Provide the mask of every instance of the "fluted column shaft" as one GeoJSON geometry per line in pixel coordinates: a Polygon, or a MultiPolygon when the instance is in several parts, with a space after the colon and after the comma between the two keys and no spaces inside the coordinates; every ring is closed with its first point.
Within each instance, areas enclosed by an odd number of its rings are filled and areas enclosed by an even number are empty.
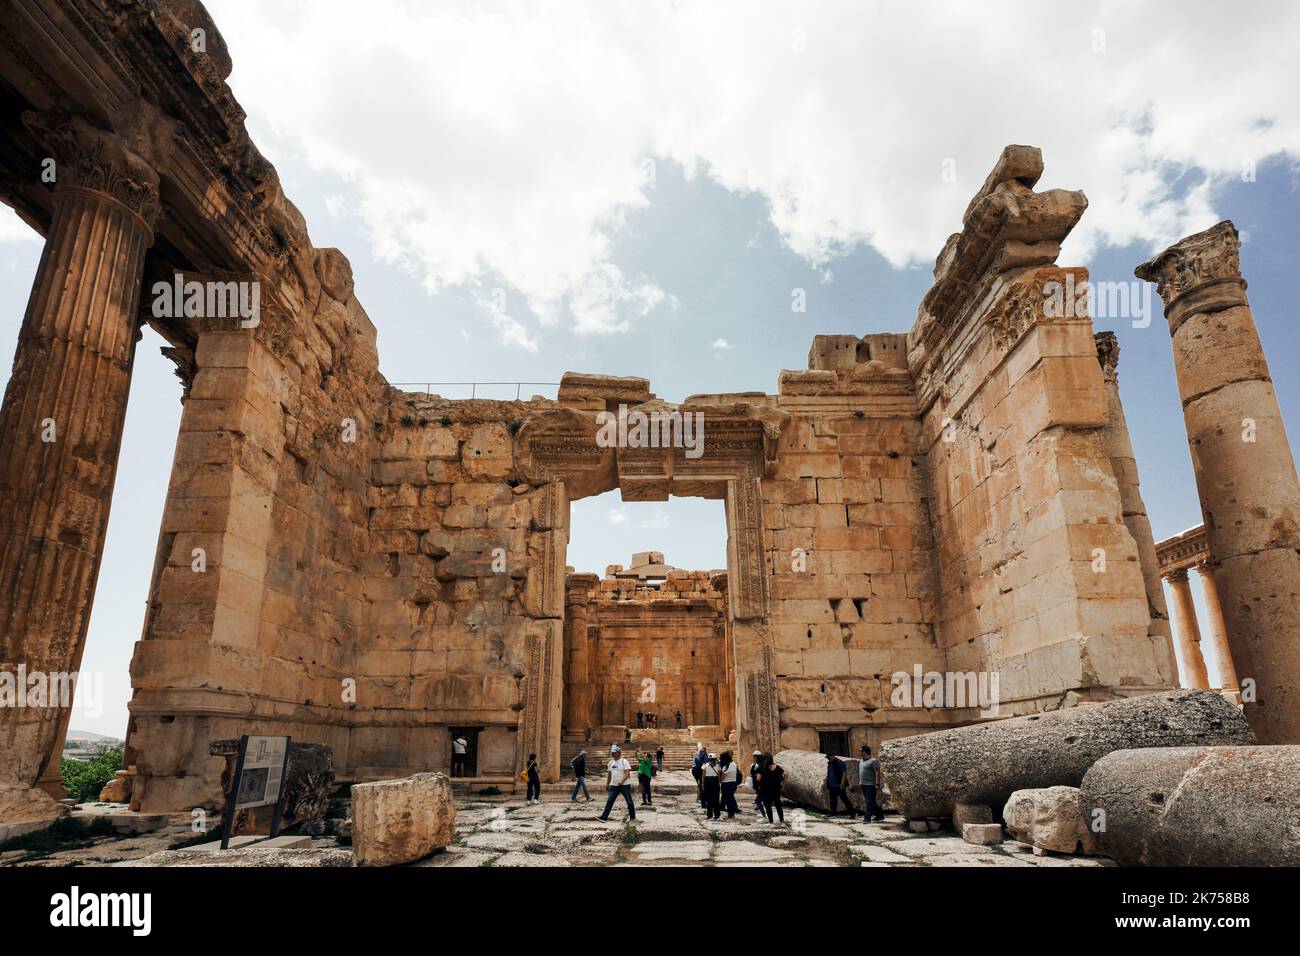
{"type": "Polygon", "coordinates": [[[1207,614],[1206,629],[1207,642],[1215,660],[1217,673],[1218,685],[1223,690],[1239,690],[1239,685],[1226,632],[1222,609],[1213,567],[1208,562],[1197,566],[1207,614]]]}
{"type": "Polygon", "coordinates": [[[1183,570],[1170,574],[1168,579],[1173,597],[1173,613],[1183,688],[1204,689],[1209,687],[1207,670],[1201,647],[1201,638],[1187,572],[1183,570]]]}
{"type": "Polygon", "coordinates": [[[1300,482],[1240,272],[1238,234],[1230,222],[1224,222],[1183,240],[1138,268],[1137,276],[1157,282],[1171,333],[1176,373],[1217,588],[1236,674],[1242,682],[1243,711],[1261,744],[1300,743],[1300,559],[1300,482]]]}
{"type": "MultiPolygon", "coordinates": [[[[59,159],[55,209],[20,333],[14,364],[0,415],[0,668],[48,674],[74,673],[80,666],[108,519],[138,331],[136,320],[145,252],[152,240],[151,219],[156,209],[157,177],[109,136],[82,125],[53,131],[59,159]]],[[[52,700],[47,707],[0,708],[0,791],[24,790],[35,785],[54,753],[68,714],[67,700],[52,700]]]]}

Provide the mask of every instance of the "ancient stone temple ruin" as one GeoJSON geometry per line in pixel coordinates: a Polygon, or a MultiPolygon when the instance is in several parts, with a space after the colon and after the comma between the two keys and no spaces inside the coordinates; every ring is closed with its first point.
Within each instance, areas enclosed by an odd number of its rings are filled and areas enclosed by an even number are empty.
{"type": "MultiPolygon", "coordinates": [[[[772,392],[694,393],[675,405],[655,396],[651,380],[566,372],[556,399],[452,400],[394,389],[379,372],[375,328],[355,295],[347,258],[312,244],[306,224],[250,138],[226,80],[232,67],[216,26],[193,0],[5,0],[0,6],[0,197],[45,238],[0,418],[0,668],[75,672],[81,659],[108,517],[136,340],[144,323],[162,335],[184,386],[184,403],[144,626],[134,653],[127,759],[132,806],[148,810],[219,805],[222,764],[210,744],[256,731],[329,745],[340,778],[377,778],[448,766],[452,731],[475,732],[478,775],[512,777],[530,752],[555,780],[564,742],[625,726],[651,680],[663,715],[679,710],[740,750],[818,749],[826,733],[852,747],[948,726],[1154,692],[1178,683],[1161,573],[1117,388],[1117,340],[1094,330],[1086,308],[1060,308],[1060,288],[1083,288],[1087,270],[1056,264],[1060,244],[1086,211],[1083,192],[1034,190],[1043,168],[1037,148],[1008,146],[943,248],[910,331],[814,336],[806,368],[774,372],[772,392]],[[627,502],[696,495],[725,503],[726,571],[652,577],[567,573],[570,503],[616,489],[627,502]],[[154,305],[178,282],[257,286],[260,316],[203,307],[160,315],[154,305]],[[895,676],[925,673],[994,678],[995,714],[978,698],[897,701],[895,676]],[[698,444],[607,439],[606,425],[638,416],[668,430],[699,421],[698,444]]],[[[1243,710],[1261,742],[1300,742],[1299,485],[1245,294],[1236,232],[1226,223],[1176,245],[1141,269],[1164,296],[1234,678],[1255,684],[1243,710]],[[1242,444],[1242,419],[1251,418],[1261,440],[1242,444]]],[[[55,787],[66,708],[0,711],[0,816],[43,811],[55,787]]]]}

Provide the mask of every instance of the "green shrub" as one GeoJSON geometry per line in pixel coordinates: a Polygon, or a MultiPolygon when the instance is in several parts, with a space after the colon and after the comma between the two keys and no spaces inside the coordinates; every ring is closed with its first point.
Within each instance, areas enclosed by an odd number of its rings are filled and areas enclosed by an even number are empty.
{"type": "Polygon", "coordinates": [[[64,759],[61,763],[65,786],[70,796],[79,803],[97,800],[100,792],[114,777],[117,771],[122,769],[122,747],[101,750],[88,760],[82,761],[64,759]]]}

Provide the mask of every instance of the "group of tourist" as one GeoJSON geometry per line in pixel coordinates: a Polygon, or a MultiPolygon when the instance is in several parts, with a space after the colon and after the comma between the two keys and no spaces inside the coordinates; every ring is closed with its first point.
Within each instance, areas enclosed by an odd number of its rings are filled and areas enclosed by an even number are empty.
{"type": "MultiPolygon", "coordinates": [[[[722,811],[726,811],[728,818],[733,818],[741,812],[734,794],[745,778],[730,751],[724,751],[719,755],[709,754],[701,743],[692,761],[692,772],[697,784],[697,798],[709,819],[720,819],[722,811]]],[[[747,778],[755,792],[755,809],[773,822],[773,811],[784,822],[781,794],[785,772],[770,755],[755,750],[747,778]]]]}
{"type": "MultiPolygon", "coordinates": [[[[747,779],[755,792],[754,808],[771,823],[785,820],[781,798],[785,772],[771,755],[756,750],[746,779],[729,750],[713,755],[700,743],[693,758],[691,771],[697,786],[697,799],[709,819],[720,819],[724,810],[730,819],[742,812],[736,801],[736,790],[747,779]]],[[[611,746],[607,777],[608,798],[599,819],[606,822],[620,795],[627,803],[629,820],[636,820],[636,809],[632,797],[631,779],[634,768],[618,744],[611,746]]],[[[880,765],[869,746],[862,746],[858,785],[864,800],[863,819],[880,821],[886,817],[877,799],[880,765]]],[[[830,814],[836,815],[842,801],[851,820],[858,812],[850,798],[847,765],[840,757],[827,753],[826,759],[830,814]]],[[[648,750],[637,757],[635,769],[640,787],[640,806],[653,807],[652,779],[662,769],[663,751],[661,746],[653,755],[648,750]]],[[[587,752],[583,749],[569,763],[576,779],[569,799],[574,802],[580,789],[588,802],[592,799],[585,779],[587,752]]],[[[540,781],[535,754],[530,754],[524,775],[528,781],[528,803],[540,803],[540,781]]]]}
{"type": "MultiPolygon", "coordinates": [[[[658,729],[659,725],[659,715],[653,712],[645,712],[639,711],[635,713],[636,721],[636,725],[637,729],[650,728],[658,729]]],[[[677,729],[681,729],[683,722],[683,718],[680,710],[676,710],[674,717],[675,725],[677,729]]]]}
{"type": "MultiPolygon", "coordinates": [[[[864,798],[863,819],[879,821],[886,819],[877,799],[879,781],[880,761],[872,755],[871,747],[864,745],[861,749],[861,758],[859,764],[859,788],[864,798]]],[[[829,795],[830,815],[836,815],[840,800],[845,804],[850,820],[856,815],[856,809],[849,797],[847,764],[835,754],[826,754],[827,768],[826,782],[829,795]]]]}

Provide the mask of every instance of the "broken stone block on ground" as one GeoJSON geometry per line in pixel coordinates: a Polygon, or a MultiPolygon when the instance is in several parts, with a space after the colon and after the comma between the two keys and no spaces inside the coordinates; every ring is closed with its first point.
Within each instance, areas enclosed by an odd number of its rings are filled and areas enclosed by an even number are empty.
{"type": "Polygon", "coordinates": [[[390,866],[416,861],[451,843],[455,829],[455,811],[449,779],[442,773],[420,773],[407,778],[354,785],[352,789],[352,842],[357,866],[390,866]]]}
{"type": "Polygon", "coordinates": [[[1011,836],[1037,849],[1061,853],[1095,855],[1099,852],[1094,837],[1080,808],[1078,788],[1067,786],[1019,790],[1012,794],[1003,810],[1004,825],[1011,836]]]}
{"type": "Polygon", "coordinates": [[[1182,690],[1165,692],[984,723],[887,741],[881,748],[882,771],[898,811],[907,817],[951,816],[957,803],[1003,806],[1014,791],[1062,785],[1078,786],[1089,767],[1108,752],[1131,748],[1250,744],[1255,741],[1248,725],[1238,709],[1215,691],[1182,690]]]}
{"type": "Polygon", "coordinates": [[[1096,835],[1102,852],[1121,864],[1163,866],[1300,866],[1300,745],[1204,747],[1120,750],[1103,757],[1085,775],[1079,800],[1085,817],[1101,811],[1105,825],[1096,835]]]}

